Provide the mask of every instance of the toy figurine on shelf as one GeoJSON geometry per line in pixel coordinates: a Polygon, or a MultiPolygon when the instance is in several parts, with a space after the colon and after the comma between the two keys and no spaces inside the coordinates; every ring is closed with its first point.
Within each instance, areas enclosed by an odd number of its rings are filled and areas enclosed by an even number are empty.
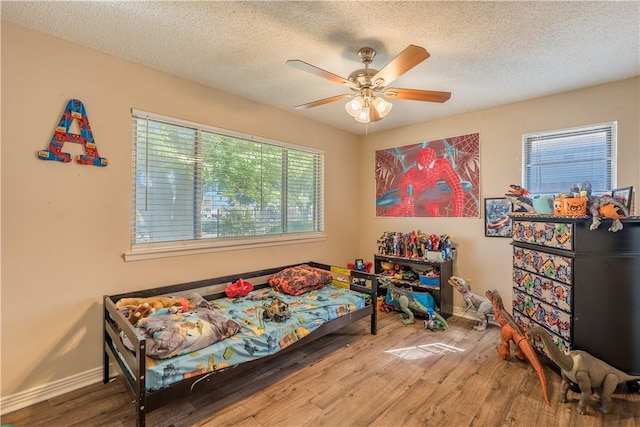
{"type": "Polygon", "coordinates": [[[381,237],[377,240],[377,254],[380,255],[386,255],[387,253],[386,243],[388,236],[388,232],[385,231],[381,237]]]}
{"type": "Polygon", "coordinates": [[[417,259],[428,258],[428,251],[436,251],[443,252],[434,259],[441,260],[451,259],[452,255],[451,250],[451,234],[443,234],[439,236],[436,234],[426,234],[420,230],[405,232],[385,231],[377,241],[377,255],[384,255],[397,257],[417,259]]]}
{"type": "Polygon", "coordinates": [[[442,236],[441,237],[440,247],[444,254],[444,259],[449,259],[452,257],[451,250],[451,234],[447,234],[442,236]]]}
{"type": "Polygon", "coordinates": [[[430,250],[436,251],[439,250],[440,238],[439,236],[435,234],[431,234],[429,237],[430,245],[430,250]]]}
{"type": "Polygon", "coordinates": [[[418,256],[420,258],[424,258],[426,255],[426,242],[428,238],[428,235],[420,230],[418,230],[416,234],[417,234],[416,238],[417,242],[418,256]]]}
{"type": "Polygon", "coordinates": [[[398,257],[402,256],[403,238],[402,233],[398,232],[396,232],[394,236],[394,254],[397,258],[398,257]]]}
{"type": "Polygon", "coordinates": [[[417,239],[417,235],[415,231],[411,231],[410,235],[409,236],[409,250],[408,257],[414,258],[418,258],[419,257],[418,250],[417,239]]]}
{"type": "Polygon", "coordinates": [[[383,270],[382,274],[389,277],[394,275],[395,273],[395,264],[391,262],[387,261],[383,261],[382,263],[381,261],[381,267],[383,270]]]}

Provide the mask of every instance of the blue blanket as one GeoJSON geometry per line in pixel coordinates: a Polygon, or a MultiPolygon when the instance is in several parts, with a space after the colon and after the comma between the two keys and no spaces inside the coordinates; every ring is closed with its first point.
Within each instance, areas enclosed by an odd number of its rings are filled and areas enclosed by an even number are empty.
{"type": "Polygon", "coordinates": [[[186,378],[221,369],[274,354],[312,332],[324,323],[351,312],[364,308],[365,302],[363,294],[330,285],[299,296],[292,296],[274,291],[268,290],[271,295],[266,295],[267,299],[254,299],[266,296],[262,290],[254,291],[245,297],[227,298],[211,301],[212,308],[219,310],[225,316],[241,326],[240,331],[234,335],[199,350],[166,359],[155,359],[147,357],[146,389],[150,391],[157,390],[186,378]],[[268,303],[275,296],[288,305],[291,317],[282,322],[264,319],[264,305],[268,303]]]}

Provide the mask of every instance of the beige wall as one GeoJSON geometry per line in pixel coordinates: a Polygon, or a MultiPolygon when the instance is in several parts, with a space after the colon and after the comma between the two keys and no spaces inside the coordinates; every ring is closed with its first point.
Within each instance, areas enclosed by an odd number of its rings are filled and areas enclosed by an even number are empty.
{"type": "MultiPolygon", "coordinates": [[[[618,158],[617,185],[640,187],[640,81],[638,77],[613,83],[555,95],[429,122],[393,131],[368,135],[361,148],[364,167],[361,171],[360,185],[362,189],[360,219],[363,228],[360,244],[360,253],[375,253],[376,239],[385,231],[407,231],[420,229],[425,232],[439,234],[452,233],[454,242],[459,245],[458,258],[454,265],[454,273],[471,280],[473,293],[483,294],[488,289],[498,289],[505,301],[505,306],[511,309],[511,248],[509,239],[484,237],[484,218],[375,218],[374,158],[376,150],[476,132],[480,133],[481,198],[503,196],[509,184],[521,184],[522,134],[616,121],[618,125],[618,158]]],[[[462,300],[457,293],[454,298],[455,306],[463,306],[462,300]]],[[[634,199],[638,207],[638,195],[634,199]]]]}
{"type": "MultiPolygon", "coordinates": [[[[358,138],[285,112],[254,103],[4,22],[2,26],[2,132],[1,194],[2,198],[2,239],[1,364],[3,397],[101,366],[101,296],[309,260],[345,265],[357,256],[358,244],[357,211],[344,202],[359,196],[358,138]],[[324,150],[327,169],[338,172],[325,174],[327,241],[124,263],[121,255],[129,249],[129,225],[132,194],[131,131],[131,107],[324,150]],[[110,164],[104,168],[39,160],[35,153],[46,148],[66,103],[71,98],[80,99],[85,105],[100,155],[107,158],[110,164]]],[[[64,150],[79,155],[81,146],[67,143],[64,150]]]]}
{"type": "MultiPolygon", "coordinates": [[[[509,295],[510,249],[508,239],[484,238],[482,219],[376,219],[374,215],[374,150],[472,132],[481,132],[481,197],[502,196],[508,184],[519,182],[522,133],[617,120],[619,124],[620,167],[617,184],[640,186],[638,167],[640,160],[638,121],[639,83],[636,79],[445,119],[393,131],[358,138],[296,116],[214,90],[3,22],[2,45],[1,276],[2,398],[97,368],[101,363],[101,295],[116,293],[313,259],[342,265],[356,257],[371,259],[382,231],[422,229],[437,233],[452,233],[460,249],[455,273],[471,278],[477,291],[495,287],[509,295]],[[131,202],[131,107],[321,149],[326,151],[326,242],[124,263],[121,256],[129,247],[129,221],[131,202]],[[100,154],[110,161],[106,168],[37,160],[36,152],[45,148],[69,98],[81,99],[85,104],[100,154]]],[[[81,149],[65,143],[65,150],[77,155],[81,149]]]]}

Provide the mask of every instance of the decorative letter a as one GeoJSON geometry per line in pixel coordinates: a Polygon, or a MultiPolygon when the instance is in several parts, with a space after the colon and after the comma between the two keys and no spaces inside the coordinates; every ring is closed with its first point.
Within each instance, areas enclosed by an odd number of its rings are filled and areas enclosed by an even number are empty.
{"type": "Polygon", "coordinates": [[[81,164],[105,167],[108,163],[106,158],[100,157],[92,133],[86,112],[83,103],[79,100],[72,99],[68,101],[67,105],[58,124],[49,144],[48,149],[39,151],[37,156],[43,160],[53,160],[67,163],[71,161],[70,154],[62,152],[64,142],[73,142],[83,144],[85,151],[85,155],[78,155],[76,161],[81,164]],[[69,129],[75,119],[80,133],[81,134],[70,133],[69,129]]]}

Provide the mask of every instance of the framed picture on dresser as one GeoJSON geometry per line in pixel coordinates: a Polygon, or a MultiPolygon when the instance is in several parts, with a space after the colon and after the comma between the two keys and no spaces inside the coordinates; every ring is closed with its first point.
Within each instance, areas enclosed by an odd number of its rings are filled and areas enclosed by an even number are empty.
{"type": "Polygon", "coordinates": [[[512,219],[507,214],[512,211],[512,203],[506,198],[484,198],[485,228],[485,237],[499,237],[512,238],[512,219]]]}
{"type": "Polygon", "coordinates": [[[624,187],[615,189],[612,190],[612,197],[622,202],[625,206],[630,215],[632,214],[631,209],[633,197],[633,185],[628,187],[624,187]]]}

